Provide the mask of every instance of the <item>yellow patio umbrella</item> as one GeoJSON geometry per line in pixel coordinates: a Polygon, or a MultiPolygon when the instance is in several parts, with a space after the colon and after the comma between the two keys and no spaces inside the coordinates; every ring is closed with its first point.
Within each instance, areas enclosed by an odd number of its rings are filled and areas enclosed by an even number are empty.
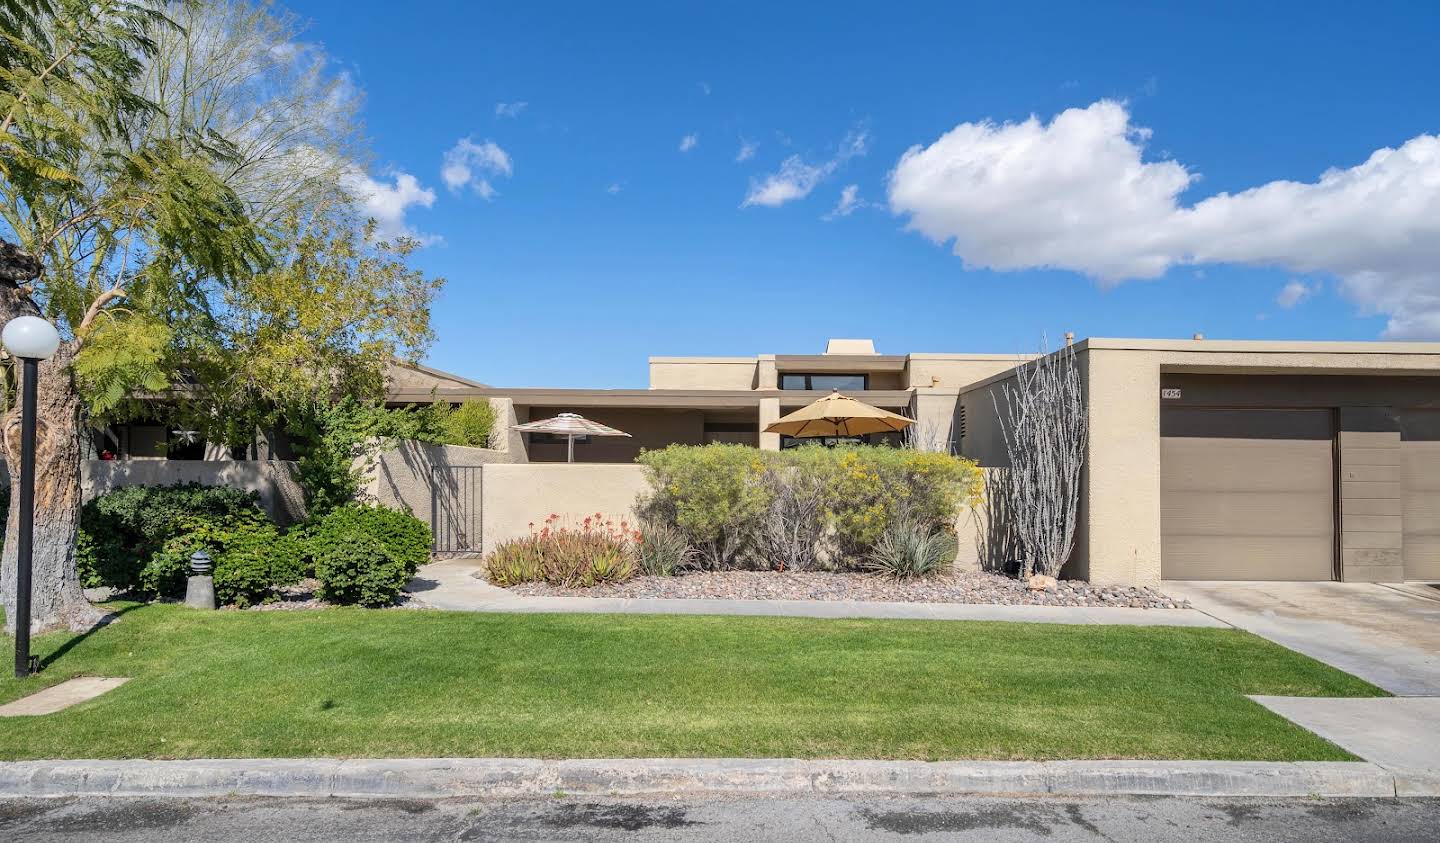
{"type": "Polygon", "coordinates": [[[850,437],[868,434],[900,431],[914,423],[912,419],[875,407],[833,391],[829,396],[820,399],[801,409],[784,416],[766,427],[764,432],[781,434],[799,438],[812,437],[850,437]]]}

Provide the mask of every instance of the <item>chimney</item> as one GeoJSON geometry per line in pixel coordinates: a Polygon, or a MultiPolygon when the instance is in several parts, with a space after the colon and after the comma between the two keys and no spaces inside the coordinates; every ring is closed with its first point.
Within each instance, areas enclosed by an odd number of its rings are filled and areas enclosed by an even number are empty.
{"type": "Polygon", "coordinates": [[[827,341],[825,355],[876,355],[873,339],[842,339],[832,338],[827,341]]]}
{"type": "Polygon", "coordinates": [[[1073,344],[1075,335],[1073,331],[1066,331],[1064,337],[1066,346],[1070,346],[1073,344]]]}

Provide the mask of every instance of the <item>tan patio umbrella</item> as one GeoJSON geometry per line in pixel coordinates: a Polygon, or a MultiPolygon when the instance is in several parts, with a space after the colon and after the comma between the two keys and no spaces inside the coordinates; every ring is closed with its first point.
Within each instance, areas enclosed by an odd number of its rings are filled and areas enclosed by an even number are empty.
{"type": "Polygon", "coordinates": [[[514,429],[519,431],[547,433],[567,436],[567,462],[574,463],[574,440],[576,436],[617,436],[630,437],[628,433],[588,419],[574,413],[560,413],[555,418],[515,425],[514,429]]]}
{"type": "Polygon", "coordinates": [[[764,428],[765,432],[782,434],[794,437],[843,437],[899,431],[915,423],[912,419],[875,407],[833,391],[829,396],[819,399],[807,406],[783,417],[764,428]]]}

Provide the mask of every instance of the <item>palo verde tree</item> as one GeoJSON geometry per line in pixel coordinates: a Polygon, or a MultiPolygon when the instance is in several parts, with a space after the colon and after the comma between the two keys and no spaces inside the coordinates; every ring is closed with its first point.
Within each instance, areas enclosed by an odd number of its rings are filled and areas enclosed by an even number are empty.
{"type": "MultiPolygon", "coordinates": [[[[429,340],[428,306],[439,285],[405,265],[412,242],[376,243],[338,186],[354,167],[344,155],[355,134],[332,88],[316,73],[290,73],[299,54],[286,20],[240,2],[176,3],[111,0],[0,0],[0,322],[28,312],[54,320],[65,339],[59,354],[40,369],[33,627],[86,626],[97,616],[80,591],[73,562],[83,436],[92,423],[119,420],[140,410],[137,394],[172,396],[172,411],[216,442],[242,441],[287,404],[355,390],[378,390],[382,368],[393,356],[418,354],[429,340]]],[[[14,604],[13,541],[6,544],[0,590],[7,610],[14,604]]],[[[12,408],[3,421],[7,454],[18,454],[18,420],[12,408]]]]}

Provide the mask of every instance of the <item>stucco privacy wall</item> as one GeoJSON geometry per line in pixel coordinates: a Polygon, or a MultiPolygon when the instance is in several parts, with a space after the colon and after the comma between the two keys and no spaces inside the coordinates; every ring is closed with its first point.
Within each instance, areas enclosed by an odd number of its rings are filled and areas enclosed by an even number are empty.
{"type": "Polygon", "coordinates": [[[535,464],[522,465],[489,465],[482,469],[482,550],[488,554],[499,542],[529,534],[531,523],[540,526],[550,514],[557,514],[568,523],[577,524],[586,516],[598,513],[609,519],[635,521],[634,505],[649,488],[643,466],[631,464],[535,464]]]}
{"type": "Polygon", "coordinates": [[[361,493],[363,497],[389,507],[409,510],[422,519],[430,518],[432,473],[436,466],[468,467],[497,463],[524,463],[527,457],[521,434],[513,429],[516,422],[514,405],[509,398],[493,398],[489,400],[496,411],[496,425],[491,438],[493,448],[477,448],[404,441],[375,455],[369,461],[363,458],[356,464],[362,473],[361,493]]]}
{"type": "Polygon", "coordinates": [[[194,483],[206,486],[228,486],[259,493],[261,504],[272,517],[283,523],[299,520],[305,515],[303,491],[294,478],[294,462],[284,461],[117,460],[113,461],[88,460],[82,464],[82,482],[83,500],[89,500],[121,486],[159,486],[194,483]]]}
{"type": "Polygon", "coordinates": [[[733,357],[652,357],[649,361],[650,389],[701,389],[746,390],[757,388],[757,358],[733,357]]]}

